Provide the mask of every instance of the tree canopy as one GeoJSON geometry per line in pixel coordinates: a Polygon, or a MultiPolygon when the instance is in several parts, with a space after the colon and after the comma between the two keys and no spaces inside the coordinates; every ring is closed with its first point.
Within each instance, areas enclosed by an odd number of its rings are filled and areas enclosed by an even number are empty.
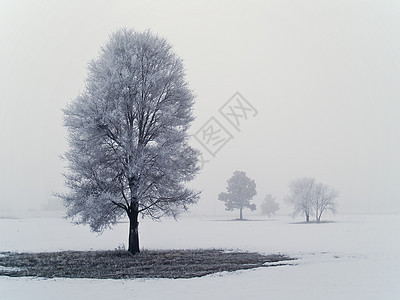
{"type": "Polygon", "coordinates": [[[69,189],[67,193],[60,195],[67,207],[68,215],[79,223],[89,224],[93,231],[100,232],[117,222],[121,217],[128,216],[130,220],[129,250],[133,253],[139,252],[138,228],[137,215],[141,214],[157,219],[164,215],[177,216],[181,210],[185,210],[198,199],[198,192],[186,187],[185,183],[193,179],[197,171],[198,151],[188,145],[188,129],[194,118],[192,111],[194,96],[185,79],[184,67],[181,59],[176,56],[171,46],[165,39],[153,34],[149,31],[139,32],[129,29],[120,29],[110,35],[109,41],[101,49],[99,56],[89,63],[85,90],[64,109],[64,124],[67,128],[69,149],[64,156],[68,164],[68,170],[65,174],[65,183],[69,189]]]}
{"type": "Polygon", "coordinates": [[[309,222],[311,214],[315,212],[316,221],[320,222],[323,212],[329,210],[335,213],[336,211],[336,203],[335,201],[339,194],[334,188],[322,183],[317,183],[314,178],[306,177],[299,178],[292,181],[289,186],[290,194],[287,198],[287,202],[294,207],[294,215],[301,214],[305,216],[307,222],[309,222]]]}
{"type": "Polygon", "coordinates": [[[251,203],[250,202],[255,195],[257,194],[256,189],[256,185],[254,181],[246,176],[246,173],[242,171],[235,171],[232,176],[227,182],[227,192],[219,193],[218,199],[225,202],[226,210],[231,211],[235,209],[240,209],[240,219],[243,219],[243,213],[242,215],[243,208],[248,208],[252,210],[256,210],[256,205],[251,203]]]}

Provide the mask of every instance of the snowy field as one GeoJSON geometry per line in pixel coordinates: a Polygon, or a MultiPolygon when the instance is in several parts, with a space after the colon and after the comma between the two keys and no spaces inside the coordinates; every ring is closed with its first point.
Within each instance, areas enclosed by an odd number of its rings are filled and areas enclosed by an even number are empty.
{"type": "MultiPolygon", "coordinates": [[[[161,223],[143,219],[140,224],[141,248],[148,249],[221,248],[246,250],[264,253],[283,253],[298,258],[297,265],[256,269],[229,273],[221,273],[193,279],[159,279],[117,280],[18,278],[0,277],[0,299],[182,299],[400,299],[400,215],[337,215],[329,218],[336,222],[317,224],[301,224],[302,219],[293,219],[284,215],[269,220],[261,217],[242,222],[226,220],[222,218],[198,218],[187,216],[177,222],[166,218],[161,223]]],[[[44,251],[113,249],[126,242],[128,223],[123,223],[99,236],[90,232],[87,227],[73,225],[61,218],[48,216],[40,218],[0,218],[0,251],[44,251]]]]}

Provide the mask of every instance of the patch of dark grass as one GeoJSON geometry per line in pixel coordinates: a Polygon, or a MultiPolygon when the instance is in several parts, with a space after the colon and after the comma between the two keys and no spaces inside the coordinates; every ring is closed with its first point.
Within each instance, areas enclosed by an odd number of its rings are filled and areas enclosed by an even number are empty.
{"type": "Polygon", "coordinates": [[[28,276],[51,278],[55,277],[78,278],[117,279],[142,278],[186,278],[199,277],[214,273],[226,271],[230,272],[240,270],[281,265],[286,261],[293,259],[283,255],[263,255],[258,253],[227,251],[215,249],[211,250],[146,250],[136,255],[132,255],[125,251],[116,250],[112,251],[72,251],[45,253],[1,253],[0,258],[0,275],[17,277],[28,276]]]}

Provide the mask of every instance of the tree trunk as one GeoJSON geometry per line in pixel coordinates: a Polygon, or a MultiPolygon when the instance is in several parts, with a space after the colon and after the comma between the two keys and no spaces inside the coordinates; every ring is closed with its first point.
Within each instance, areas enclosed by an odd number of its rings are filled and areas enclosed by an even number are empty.
{"type": "Polygon", "coordinates": [[[129,239],[128,244],[129,242],[128,251],[132,254],[136,254],[140,252],[139,245],[139,240],[138,227],[139,203],[137,197],[137,192],[136,177],[134,176],[129,179],[129,186],[131,194],[130,195],[130,207],[128,211],[128,216],[130,221],[129,234],[129,239]]]}
{"type": "Polygon", "coordinates": [[[243,208],[240,208],[240,220],[244,219],[243,218],[243,216],[242,212],[243,208]]]}
{"type": "Polygon", "coordinates": [[[309,222],[309,214],[306,214],[306,222],[309,222]]]}
{"type": "Polygon", "coordinates": [[[320,222],[321,217],[324,210],[321,210],[318,217],[318,222],[320,222]]]}
{"type": "Polygon", "coordinates": [[[129,215],[130,224],[129,231],[129,239],[128,244],[129,242],[128,251],[132,254],[136,254],[140,252],[139,245],[138,224],[139,226],[138,219],[138,214],[139,213],[135,212],[129,215]]]}

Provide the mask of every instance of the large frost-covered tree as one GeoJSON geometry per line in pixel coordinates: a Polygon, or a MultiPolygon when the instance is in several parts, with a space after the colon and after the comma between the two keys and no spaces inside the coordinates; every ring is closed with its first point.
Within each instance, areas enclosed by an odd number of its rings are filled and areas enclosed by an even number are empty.
{"type": "Polygon", "coordinates": [[[78,223],[89,224],[93,231],[100,232],[114,224],[125,215],[130,219],[128,249],[132,253],[139,253],[138,216],[142,215],[157,219],[164,215],[176,216],[198,200],[198,192],[186,187],[185,183],[193,179],[197,171],[198,151],[188,146],[188,128],[193,120],[192,109],[194,97],[186,82],[182,60],[175,55],[169,43],[164,39],[153,34],[149,31],[139,32],[128,29],[122,29],[113,33],[106,44],[101,50],[98,58],[93,60],[89,64],[85,90],[64,109],[64,123],[68,132],[69,149],[64,156],[68,163],[68,171],[64,174],[68,192],[60,195],[67,207],[67,215],[78,223]]]}
{"type": "Polygon", "coordinates": [[[330,210],[331,212],[336,213],[336,199],[339,195],[338,191],[327,185],[322,183],[318,183],[315,187],[315,195],[313,201],[313,206],[315,213],[317,223],[318,222],[320,222],[322,214],[326,211],[330,210]]]}
{"type": "Polygon", "coordinates": [[[227,191],[225,194],[224,192],[219,194],[218,199],[225,202],[226,210],[231,211],[234,209],[240,209],[240,220],[244,219],[243,218],[243,208],[248,208],[252,210],[252,211],[256,209],[256,205],[250,203],[253,197],[257,194],[256,189],[256,185],[254,181],[246,176],[246,173],[242,171],[235,171],[232,176],[227,182],[227,191]]]}
{"type": "Polygon", "coordinates": [[[306,217],[306,222],[310,222],[310,216],[312,212],[313,208],[313,203],[314,191],[316,184],[314,178],[306,177],[302,177],[304,178],[299,178],[292,181],[289,186],[290,194],[287,198],[288,203],[294,207],[294,215],[302,214],[306,217]]]}

